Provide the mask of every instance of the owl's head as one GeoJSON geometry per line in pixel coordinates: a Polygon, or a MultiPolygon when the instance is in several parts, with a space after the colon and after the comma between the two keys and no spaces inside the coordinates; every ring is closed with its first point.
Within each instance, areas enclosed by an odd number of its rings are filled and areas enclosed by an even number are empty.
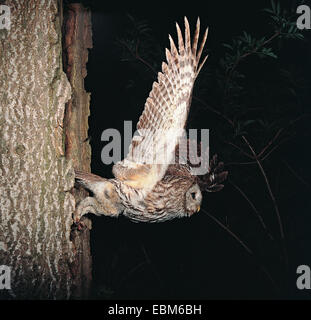
{"type": "Polygon", "coordinates": [[[202,200],[202,194],[200,188],[198,184],[193,184],[188,190],[185,195],[185,207],[187,215],[190,216],[199,211],[202,200]]]}

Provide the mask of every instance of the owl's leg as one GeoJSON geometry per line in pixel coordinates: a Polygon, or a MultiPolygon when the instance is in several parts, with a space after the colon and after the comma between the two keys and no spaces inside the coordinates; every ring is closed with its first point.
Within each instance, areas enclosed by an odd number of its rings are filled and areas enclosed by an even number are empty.
{"type": "Polygon", "coordinates": [[[99,211],[100,209],[100,205],[97,200],[93,197],[86,197],[86,198],[79,202],[79,203],[76,207],[76,209],[74,213],[74,219],[75,221],[79,221],[83,215],[84,215],[88,213],[92,213],[98,215],[100,215],[99,211]]]}
{"type": "Polygon", "coordinates": [[[95,198],[91,197],[87,197],[78,203],[78,204],[73,215],[74,224],[75,224],[78,230],[80,230],[84,228],[84,223],[81,221],[84,219],[80,219],[86,214],[89,213],[98,214],[98,209],[99,205],[95,198]]]}
{"type": "Polygon", "coordinates": [[[84,215],[88,213],[92,213],[99,216],[99,215],[114,216],[114,217],[118,216],[118,213],[115,208],[109,208],[109,206],[106,207],[104,202],[103,204],[99,202],[93,197],[86,197],[86,198],[79,202],[74,213],[74,220],[77,224],[78,223],[82,217],[84,215]]]}

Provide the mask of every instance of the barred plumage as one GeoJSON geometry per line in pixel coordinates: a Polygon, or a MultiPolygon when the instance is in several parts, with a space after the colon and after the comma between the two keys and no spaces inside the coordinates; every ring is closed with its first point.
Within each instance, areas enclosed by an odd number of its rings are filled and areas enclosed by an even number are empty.
{"type": "Polygon", "coordinates": [[[206,60],[207,56],[200,62],[201,57],[207,36],[207,28],[198,50],[200,22],[198,18],[192,44],[190,40],[190,29],[188,21],[185,16],[185,34],[184,39],[179,26],[176,22],[178,42],[178,50],[171,36],[169,34],[170,50],[166,49],[166,56],[167,62],[162,62],[162,72],[159,72],[157,81],[153,83],[152,89],[146,101],[144,110],[137,124],[139,136],[133,137],[127,158],[113,166],[113,172],[115,179],[105,179],[94,175],[76,171],[76,181],[94,193],[94,197],[89,197],[83,200],[77,207],[76,214],[77,219],[87,212],[117,216],[122,213],[135,222],[159,222],[179,217],[190,216],[199,210],[202,200],[200,185],[207,191],[221,189],[223,185],[217,185],[226,178],[227,172],[222,172],[223,166],[217,164],[217,157],[212,159],[209,172],[202,180],[191,174],[191,167],[190,163],[180,164],[172,164],[172,160],[175,156],[176,148],[181,137],[186,124],[191,101],[194,82],[206,60]]]}
{"type": "Polygon", "coordinates": [[[207,28],[204,34],[201,44],[197,53],[200,28],[200,21],[198,18],[192,47],[190,43],[190,30],[187,18],[185,16],[185,43],[178,24],[176,23],[177,34],[178,38],[178,51],[171,36],[169,36],[171,50],[166,49],[166,55],[167,63],[162,63],[162,72],[158,72],[158,81],[153,83],[152,89],[146,102],[144,110],[138,121],[137,127],[140,137],[135,137],[132,141],[127,157],[122,161],[113,166],[113,171],[114,175],[125,183],[138,188],[151,190],[155,184],[163,178],[167,169],[168,165],[172,160],[178,140],[182,135],[186,122],[191,102],[193,86],[196,78],[199,72],[207,58],[207,55],[200,64],[200,59],[207,36],[207,28]],[[154,156],[162,161],[154,161],[154,156]]]}

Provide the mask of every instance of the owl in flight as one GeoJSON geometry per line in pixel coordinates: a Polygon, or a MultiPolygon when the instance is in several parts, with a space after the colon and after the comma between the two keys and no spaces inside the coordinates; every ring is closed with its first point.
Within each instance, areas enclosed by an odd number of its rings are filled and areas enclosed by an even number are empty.
{"type": "MultiPolygon", "coordinates": [[[[113,166],[114,179],[106,179],[96,175],[75,170],[76,182],[93,193],[93,197],[87,197],[78,204],[74,216],[76,223],[85,213],[92,213],[99,215],[117,216],[122,213],[135,222],[159,222],[182,217],[189,217],[199,210],[202,200],[202,191],[214,192],[223,188],[222,182],[226,179],[227,172],[223,170],[223,162],[217,163],[217,156],[213,157],[209,164],[208,172],[203,176],[192,175],[190,157],[181,164],[178,146],[182,137],[190,107],[194,82],[206,60],[207,56],[199,63],[207,36],[208,28],[205,33],[198,49],[200,22],[198,18],[191,45],[189,23],[185,16],[185,32],[184,39],[178,24],[176,24],[178,40],[178,49],[169,35],[170,50],[166,49],[166,55],[167,63],[162,62],[162,72],[159,72],[157,81],[153,83],[152,89],[146,101],[144,110],[137,124],[138,136],[133,136],[127,157],[113,166]],[[165,156],[167,161],[154,162],[149,160],[155,155],[160,159],[165,156]]],[[[185,145],[190,146],[192,141],[188,141],[185,145]]]]}

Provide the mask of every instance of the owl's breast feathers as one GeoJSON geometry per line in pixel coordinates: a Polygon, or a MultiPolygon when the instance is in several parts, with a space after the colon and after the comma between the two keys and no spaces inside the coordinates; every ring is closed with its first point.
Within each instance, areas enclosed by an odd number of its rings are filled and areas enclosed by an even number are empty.
{"type": "Polygon", "coordinates": [[[192,185],[196,183],[194,179],[190,179],[187,177],[181,176],[165,175],[163,179],[156,184],[151,191],[148,191],[134,188],[116,179],[112,179],[111,182],[116,186],[116,190],[123,204],[124,209],[123,214],[132,220],[138,222],[160,222],[173,219],[177,217],[187,216],[185,209],[185,191],[189,189],[192,185]]]}

